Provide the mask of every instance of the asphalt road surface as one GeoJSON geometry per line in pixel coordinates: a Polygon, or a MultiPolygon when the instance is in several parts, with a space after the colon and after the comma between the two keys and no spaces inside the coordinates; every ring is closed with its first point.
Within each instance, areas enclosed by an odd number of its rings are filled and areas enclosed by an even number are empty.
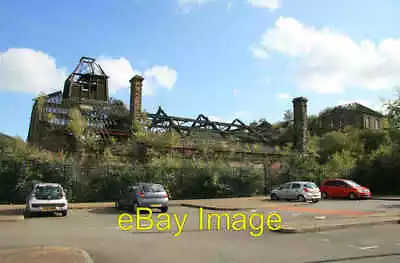
{"type": "MultiPolygon", "coordinates": [[[[400,201],[371,200],[357,200],[335,199],[329,199],[327,200],[323,200],[317,203],[312,204],[308,203],[307,205],[311,207],[319,209],[336,210],[347,210],[360,211],[383,212],[394,212],[399,211],[400,207],[400,201]]],[[[292,202],[282,201],[272,201],[269,203],[287,205],[296,203],[296,201],[292,202]]]]}
{"type": "MultiPolygon", "coordinates": [[[[134,263],[149,262],[171,262],[175,263],[186,262],[194,263],[199,262],[264,262],[394,262],[400,262],[400,225],[391,225],[351,229],[317,233],[297,234],[285,234],[273,233],[266,230],[260,237],[252,237],[249,232],[199,231],[199,210],[180,207],[170,209],[169,215],[176,214],[179,220],[187,214],[186,221],[182,235],[174,236],[176,232],[176,224],[172,224],[171,230],[164,232],[157,231],[143,232],[138,231],[134,225],[131,231],[121,231],[118,226],[118,213],[114,209],[72,210],[68,217],[40,217],[12,223],[0,223],[0,248],[12,248],[28,246],[49,245],[78,247],[88,251],[96,263],[121,262],[134,263]]],[[[157,224],[157,216],[161,215],[157,213],[152,215],[157,224]]]]}

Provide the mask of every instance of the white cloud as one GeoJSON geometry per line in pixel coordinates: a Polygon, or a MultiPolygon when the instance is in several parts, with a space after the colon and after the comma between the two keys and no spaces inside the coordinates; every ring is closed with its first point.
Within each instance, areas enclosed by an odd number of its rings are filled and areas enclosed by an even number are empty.
{"type": "Polygon", "coordinates": [[[130,87],[129,80],[136,74],[138,74],[138,72],[134,70],[129,61],[124,57],[116,59],[103,57],[98,57],[97,62],[102,68],[109,77],[109,90],[111,94],[115,93],[118,89],[130,87]]]}
{"type": "Polygon", "coordinates": [[[311,26],[307,26],[292,18],[280,17],[277,21],[274,28],[267,30],[262,37],[261,44],[266,52],[270,53],[273,51],[281,53],[298,60],[297,80],[300,87],[306,89],[320,93],[342,93],[346,88],[353,87],[358,87],[376,90],[391,88],[400,84],[400,52],[400,39],[387,38],[378,43],[374,43],[369,40],[364,40],[358,43],[349,37],[341,33],[332,31],[328,28],[317,29],[311,26]]]}
{"type": "Polygon", "coordinates": [[[266,59],[268,56],[268,54],[266,50],[262,48],[252,47],[250,47],[250,50],[253,56],[254,57],[260,59],[266,59]]]}
{"type": "Polygon", "coordinates": [[[264,8],[269,9],[272,11],[276,10],[277,9],[281,6],[281,0],[248,0],[248,3],[253,6],[259,8],[264,8]]]}
{"type": "MultiPolygon", "coordinates": [[[[0,90],[4,90],[29,93],[37,95],[41,92],[47,93],[63,89],[64,82],[67,77],[66,70],[57,67],[55,59],[43,52],[25,48],[11,48],[4,52],[0,52],[0,90]]],[[[140,74],[140,72],[134,69],[129,61],[123,57],[115,59],[100,56],[97,61],[109,77],[109,84],[110,94],[115,93],[118,89],[130,87],[129,80],[136,74],[140,74]]],[[[143,95],[153,95],[155,88],[164,88],[172,89],[177,79],[177,74],[175,70],[165,66],[155,66],[145,70],[143,75],[146,79],[144,84],[143,91],[143,95]]]]}
{"type": "MultiPolygon", "coordinates": [[[[118,89],[125,88],[129,88],[129,80],[135,75],[141,73],[133,68],[131,64],[127,59],[123,57],[115,59],[111,58],[100,57],[97,61],[109,77],[109,88],[111,94],[115,93],[118,89]]],[[[152,66],[154,67],[144,70],[143,76],[145,79],[143,83],[143,95],[153,95],[157,87],[172,89],[175,83],[177,78],[177,74],[175,70],[170,68],[167,66],[152,66]]]]}
{"type": "Polygon", "coordinates": [[[45,53],[31,49],[25,48],[11,48],[4,52],[0,52],[0,90],[23,92],[37,95],[41,92],[46,92],[46,93],[59,90],[62,86],[66,78],[66,71],[63,69],[57,68],[55,59],[45,53]]]}
{"type": "Polygon", "coordinates": [[[231,121],[225,119],[220,117],[214,116],[207,116],[207,117],[210,121],[221,122],[225,122],[230,123],[231,121]]]}
{"type": "Polygon", "coordinates": [[[239,94],[241,92],[237,89],[235,89],[234,88],[233,93],[235,96],[239,94]]]}
{"type": "Polygon", "coordinates": [[[289,99],[290,97],[290,95],[286,93],[280,93],[276,95],[281,99],[289,99]]]}
{"type": "Polygon", "coordinates": [[[189,13],[192,9],[193,7],[200,6],[207,3],[214,1],[215,0],[178,0],[178,7],[181,12],[185,13],[189,13]]]}
{"type": "Polygon", "coordinates": [[[157,82],[159,86],[164,87],[168,89],[172,89],[176,82],[177,78],[177,72],[173,69],[172,69],[167,66],[154,66],[144,72],[144,77],[147,78],[154,78],[156,82],[157,82]]]}

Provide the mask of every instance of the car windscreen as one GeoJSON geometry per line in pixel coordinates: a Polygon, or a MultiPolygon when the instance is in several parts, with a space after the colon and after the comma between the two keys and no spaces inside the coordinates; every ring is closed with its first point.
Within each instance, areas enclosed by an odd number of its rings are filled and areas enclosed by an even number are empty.
{"type": "Polygon", "coordinates": [[[35,192],[34,192],[36,199],[46,199],[51,200],[58,199],[62,198],[63,194],[62,188],[58,186],[38,186],[35,188],[35,192]]]}
{"type": "Polygon", "coordinates": [[[162,185],[157,184],[154,184],[150,185],[143,185],[143,188],[144,192],[164,192],[165,190],[162,185]]]}
{"type": "Polygon", "coordinates": [[[359,185],[353,181],[348,180],[344,181],[349,185],[353,187],[360,187],[360,185],[359,185]]]}
{"type": "Polygon", "coordinates": [[[307,188],[312,189],[319,188],[313,183],[306,183],[304,186],[307,188]]]}

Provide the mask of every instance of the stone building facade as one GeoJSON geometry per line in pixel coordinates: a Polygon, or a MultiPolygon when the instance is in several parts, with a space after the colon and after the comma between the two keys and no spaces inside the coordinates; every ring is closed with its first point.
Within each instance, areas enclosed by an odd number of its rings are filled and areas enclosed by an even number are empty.
{"type": "Polygon", "coordinates": [[[309,130],[311,134],[316,135],[321,135],[327,132],[343,130],[345,127],[349,126],[361,129],[369,129],[378,130],[383,128],[384,119],[385,117],[384,115],[365,106],[358,103],[352,103],[350,104],[342,105],[331,108],[325,110],[319,114],[318,118],[312,120],[309,124],[309,130]]]}
{"type": "Polygon", "coordinates": [[[111,136],[118,139],[130,136],[133,119],[141,109],[141,89],[143,78],[139,76],[133,76],[131,83],[131,103],[136,104],[130,106],[130,110],[120,101],[109,98],[108,83],[108,77],[94,59],[86,57],[82,57],[78,65],[73,72],[65,81],[63,90],[48,94],[34,99],[27,141],[32,144],[41,148],[56,152],[61,151],[74,152],[75,139],[68,127],[71,121],[71,109],[78,109],[87,128],[91,130],[96,134],[100,136],[111,136]]]}

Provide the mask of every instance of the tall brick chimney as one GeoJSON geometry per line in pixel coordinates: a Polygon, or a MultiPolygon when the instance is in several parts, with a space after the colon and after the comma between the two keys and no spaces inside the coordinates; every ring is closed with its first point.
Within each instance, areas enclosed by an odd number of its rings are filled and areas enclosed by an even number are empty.
{"type": "Polygon", "coordinates": [[[294,124],[294,148],[300,152],[304,152],[306,151],[306,147],[307,125],[307,99],[304,97],[298,97],[293,99],[294,124]]]}
{"type": "Polygon", "coordinates": [[[142,99],[142,92],[143,82],[144,78],[142,76],[136,75],[130,80],[131,85],[130,90],[130,112],[132,123],[132,124],[137,120],[140,115],[141,111],[142,99]]]}

